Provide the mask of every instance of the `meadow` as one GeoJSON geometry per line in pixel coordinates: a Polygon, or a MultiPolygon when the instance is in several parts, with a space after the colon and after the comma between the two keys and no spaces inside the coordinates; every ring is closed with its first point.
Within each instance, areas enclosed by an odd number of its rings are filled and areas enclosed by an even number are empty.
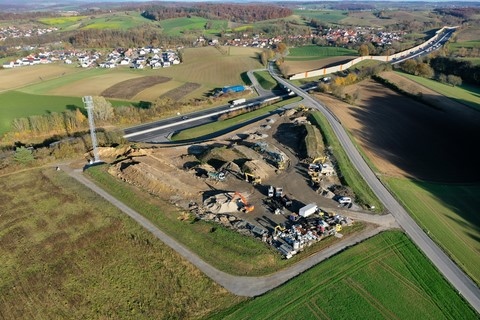
{"type": "Polygon", "coordinates": [[[200,318],[211,312],[244,300],[230,294],[128,217],[93,192],[52,166],[51,168],[37,169],[0,177],[1,199],[0,210],[0,318],[5,319],[184,319],[200,318]]]}
{"type": "Polygon", "coordinates": [[[453,100],[473,108],[480,110],[480,88],[467,84],[463,84],[460,86],[452,86],[448,84],[444,84],[434,80],[408,74],[401,73],[401,75],[416,82],[453,100]]]}
{"type": "Polygon", "coordinates": [[[375,319],[477,319],[477,315],[469,306],[443,278],[426,258],[404,234],[398,231],[389,231],[378,235],[359,244],[325,261],[279,287],[259,297],[244,302],[208,317],[210,319],[375,319]]]}
{"type": "Polygon", "coordinates": [[[161,20],[159,23],[164,30],[165,33],[172,36],[176,36],[187,35],[190,33],[199,34],[197,35],[207,34],[214,35],[219,33],[223,30],[226,30],[228,26],[228,20],[210,20],[205,18],[192,16],[192,17],[177,18],[161,20]],[[207,28],[207,24],[210,24],[211,26],[207,28]]]}
{"type": "Polygon", "coordinates": [[[276,88],[278,84],[268,71],[257,71],[253,73],[258,82],[261,86],[264,89],[268,90],[272,90],[276,88]]]}
{"type": "Polygon", "coordinates": [[[285,59],[288,61],[318,60],[330,57],[349,56],[353,56],[358,55],[357,51],[345,48],[339,47],[327,47],[323,46],[309,45],[310,46],[295,47],[289,49],[289,55],[285,59]]]}
{"type": "Polygon", "coordinates": [[[480,226],[480,217],[476,214],[480,205],[480,185],[446,184],[423,182],[401,178],[384,177],[383,179],[410,214],[429,235],[435,241],[440,244],[459,266],[469,274],[476,283],[480,283],[480,270],[478,266],[480,262],[480,244],[479,240],[480,226]]]}
{"type": "Polygon", "coordinates": [[[340,21],[348,16],[348,12],[339,10],[300,10],[296,9],[298,10],[294,10],[294,14],[301,17],[305,17],[309,19],[314,19],[318,20],[323,23],[340,23],[340,21]]]}

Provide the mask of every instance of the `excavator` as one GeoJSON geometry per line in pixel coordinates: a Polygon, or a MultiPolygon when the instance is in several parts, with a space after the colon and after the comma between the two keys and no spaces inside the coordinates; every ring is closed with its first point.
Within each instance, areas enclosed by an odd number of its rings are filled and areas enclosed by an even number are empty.
{"type": "Polygon", "coordinates": [[[310,163],[308,168],[309,172],[316,171],[322,168],[319,167],[328,160],[327,156],[322,156],[316,158],[310,163]]]}
{"type": "Polygon", "coordinates": [[[261,178],[250,173],[245,172],[245,181],[250,182],[252,182],[253,185],[261,184],[262,182],[261,178]]]}
{"type": "Polygon", "coordinates": [[[254,206],[249,204],[243,195],[242,196],[239,192],[235,192],[234,194],[234,198],[233,196],[232,201],[237,197],[240,198],[241,201],[243,205],[243,208],[247,213],[252,211],[254,210],[254,206]]]}

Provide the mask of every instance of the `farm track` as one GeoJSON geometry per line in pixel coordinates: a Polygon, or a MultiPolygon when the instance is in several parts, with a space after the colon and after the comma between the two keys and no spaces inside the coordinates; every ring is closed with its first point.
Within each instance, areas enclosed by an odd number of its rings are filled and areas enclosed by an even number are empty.
{"type": "Polygon", "coordinates": [[[234,276],[221,271],[213,267],[183,245],[160,230],[147,219],[118,200],[93,183],[93,182],[82,175],[81,171],[72,169],[67,165],[61,165],[62,169],[79,182],[101,196],[136,221],[160,240],[169,246],[219,284],[232,293],[241,296],[254,297],[260,295],[277,287],[307,270],[324,260],[340,252],[381,232],[391,228],[389,219],[385,219],[385,224],[364,231],[334,244],[322,251],[314,254],[302,260],[290,267],[267,276],[254,277],[240,276],[234,276]]]}

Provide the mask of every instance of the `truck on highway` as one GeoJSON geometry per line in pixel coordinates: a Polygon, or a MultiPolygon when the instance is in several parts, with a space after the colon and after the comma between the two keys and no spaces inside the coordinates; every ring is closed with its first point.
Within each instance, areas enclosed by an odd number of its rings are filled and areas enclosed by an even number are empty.
{"type": "Polygon", "coordinates": [[[232,101],[230,107],[233,107],[241,104],[246,102],[246,99],[244,98],[240,98],[242,99],[237,99],[232,101]]]}

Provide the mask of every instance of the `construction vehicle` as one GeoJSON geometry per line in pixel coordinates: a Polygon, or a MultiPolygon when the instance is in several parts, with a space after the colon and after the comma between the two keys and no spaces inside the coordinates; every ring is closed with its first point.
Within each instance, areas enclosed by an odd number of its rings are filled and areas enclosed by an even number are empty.
{"type": "Polygon", "coordinates": [[[308,171],[321,171],[321,165],[325,163],[328,159],[328,157],[326,156],[322,156],[314,159],[313,160],[309,165],[308,169],[310,170],[308,171]]]}
{"type": "Polygon", "coordinates": [[[208,172],[207,174],[209,178],[218,181],[224,181],[226,177],[226,173],[223,171],[219,171],[221,172],[208,172]]]}
{"type": "Polygon", "coordinates": [[[276,187],[275,190],[275,197],[279,198],[283,196],[283,188],[281,187],[276,187]]]}
{"type": "Polygon", "coordinates": [[[262,182],[261,178],[250,173],[245,172],[244,174],[245,176],[245,181],[250,182],[254,185],[261,184],[262,182]]]}
{"type": "Polygon", "coordinates": [[[274,187],[270,185],[268,189],[268,197],[270,198],[274,196],[274,191],[275,191],[274,187]]]}
{"type": "Polygon", "coordinates": [[[341,224],[336,224],[335,229],[336,232],[340,232],[342,229],[342,228],[341,224]]]}
{"type": "Polygon", "coordinates": [[[284,225],[283,224],[279,224],[274,228],[274,232],[273,236],[276,237],[277,237],[279,233],[284,232],[286,229],[284,225]]]}
{"type": "Polygon", "coordinates": [[[246,212],[250,212],[254,210],[254,206],[249,204],[243,195],[242,196],[239,192],[235,192],[234,194],[234,198],[233,196],[232,201],[237,197],[239,198],[242,203],[243,207],[243,208],[246,212]]]}

